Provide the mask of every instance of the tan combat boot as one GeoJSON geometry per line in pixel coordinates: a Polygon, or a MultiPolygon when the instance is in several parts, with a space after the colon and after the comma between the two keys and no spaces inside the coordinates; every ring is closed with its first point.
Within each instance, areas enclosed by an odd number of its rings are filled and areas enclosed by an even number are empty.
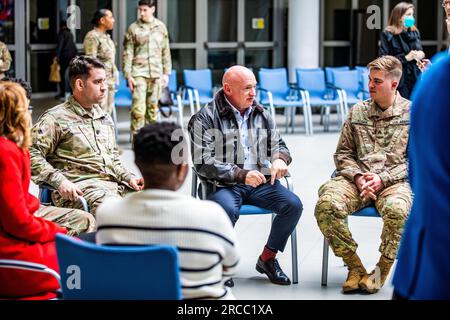
{"type": "Polygon", "coordinates": [[[349,272],[346,280],[343,284],[342,289],[343,293],[346,293],[360,289],[359,288],[359,283],[364,276],[368,274],[362,263],[359,257],[356,253],[351,253],[351,254],[343,257],[343,259],[348,268],[349,272]]]}
{"type": "Polygon", "coordinates": [[[378,292],[383,286],[394,262],[394,260],[388,258],[382,255],[375,269],[369,274],[363,277],[359,283],[359,286],[364,290],[371,294],[378,292]]]}

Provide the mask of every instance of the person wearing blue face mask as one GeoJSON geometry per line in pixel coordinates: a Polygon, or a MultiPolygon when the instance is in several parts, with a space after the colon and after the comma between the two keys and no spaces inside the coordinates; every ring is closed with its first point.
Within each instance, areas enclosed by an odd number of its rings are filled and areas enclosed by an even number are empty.
{"type": "Polygon", "coordinates": [[[421,72],[416,63],[425,59],[425,54],[422,49],[420,33],[415,24],[415,17],[414,19],[415,8],[413,4],[405,2],[400,2],[393,9],[387,26],[380,36],[379,56],[391,55],[396,57],[402,62],[403,72],[403,76],[399,85],[398,90],[403,98],[410,99],[414,87],[421,72]]]}

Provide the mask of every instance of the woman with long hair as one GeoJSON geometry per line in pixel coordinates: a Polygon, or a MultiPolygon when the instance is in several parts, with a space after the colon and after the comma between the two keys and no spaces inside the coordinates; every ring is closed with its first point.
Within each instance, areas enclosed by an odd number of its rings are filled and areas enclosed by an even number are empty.
{"type": "Polygon", "coordinates": [[[415,17],[414,19],[415,8],[413,4],[405,2],[399,2],[394,8],[391,13],[387,27],[381,35],[379,53],[380,56],[389,55],[397,57],[402,62],[403,72],[403,76],[398,89],[399,93],[405,98],[410,99],[412,91],[421,72],[417,66],[417,62],[425,58],[425,54],[422,49],[420,33],[415,24],[415,17]]]}
{"type": "MultiPolygon", "coordinates": [[[[28,111],[28,102],[24,90],[19,84],[10,82],[0,82],[0,207],[0,259],[22,260],[46,265],[58,272],[57,258],[54,240],[57,233],[67,233],[66,229],[33,215],[39,208],[39,200],[27,192],[29,188],[31,171],[30,166],[30,157],[28,149],[31,143],[30,132],[30,117],[28,111]]],[[[0,298],[24,298],[47,299],[55,297],[55,292],[60,286],[52,276],[27,271],[6,269],[0,269],[0,298]]]]}

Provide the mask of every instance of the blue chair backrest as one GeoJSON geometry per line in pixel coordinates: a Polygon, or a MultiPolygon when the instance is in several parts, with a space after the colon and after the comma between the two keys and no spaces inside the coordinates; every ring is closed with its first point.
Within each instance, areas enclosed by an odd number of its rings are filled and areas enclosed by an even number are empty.
{"type": "Polygon", "coordinates": [[[357,94],[360,90],[360,83],[358,71],[356,70],[345,71],[333,70],[332,72],[334,80],[334,85],[348,92],[349,93],[357,94]]]}
{"type": "MultiPolygon", "coordinates": [[[[261,68],[259,71],[259,84],[260,88],[270,91],[273,95],[274,98],[283,99],[289,96],[290,88],[288,80],[287,71],[285,68],[281,68],[271,69],[261,68]]],[[[262,101],[266,99],[267,95],[262,91],[261,98],[262,101]]]]}
{"type": "Polygon", "coordinates": [[[184,79],[184,83],[186,86],[194,88],[198,90],[200,96],[212,97],[213,84],[212,79],[212,71],[209,69],[203,69],[199,70],[184,70],[183,73],[184,79]]]}
{"type": "Polygon", "coordinates": [[[56,238],[56,245],[64,299],[74,300],[181,300],[181,289],[179,276],[178,255],[177,248],[170,246],[106,246],[93,244],[58,234],[56,238]]]}
{"type": "Polygon", "coordinates": [[[318,97],[323,98],[327,91],[327,88],[325,80],[325,75],[323,69],[296,69],[297,85],[298,87],[309,91],[311,97],[318,97]]]}
{"type": "Polygon", "coordinates": [[[131,106],[132,102],[132,94],[130,90],[127,85],[127,80],[123,77],[123,73],[119,71],[119,83],[117,87],[116,86],[115,101],[115,105],[118,106],[122,106],[126,107],[131,106]]]}
{"type": "Polygon", "coordinates": [[[341,67],[326,67],[325,70],[326,78],[326,82],[330,84],[334,84],[333,71],[334,70],[346,71],[350,70],[350,67],[348,66],[343,66],[341,67]]]}
{"type": "Polygon", "coordinates": [[[173,69],[169,77],[169,81],[168,85],[169,91],[173,92],[177,92],[178,85],[177,84],[177,71],[173,69]]]}

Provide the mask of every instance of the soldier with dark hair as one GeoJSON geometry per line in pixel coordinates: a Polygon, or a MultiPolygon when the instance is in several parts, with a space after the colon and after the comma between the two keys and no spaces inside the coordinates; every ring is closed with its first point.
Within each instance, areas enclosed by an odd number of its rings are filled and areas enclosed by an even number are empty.
{"type": "Polygon", "coordinates": [[[101,109],[100,105],[106,96],[106,75],[103,63],[95,58],[84,56],[80,56],[73,59],[69,67],[69,79],[74,93],[66,102],[51,109],[44,113],[32,130],[33,145],[30,149],[33,181],[38,184],[47,183],[59,191],[53,193],[53,201],[57,206],[64,207],[80,208],[81,204],[77,200],[80,195],[84,196],[88,203],[93,215],[99,204],[108,196],[119,197],[133,190],[139,191],[142,186],[142,179],[137,179],[121,164],[116,143],[114,125],[111,117],[101,109]]]}

